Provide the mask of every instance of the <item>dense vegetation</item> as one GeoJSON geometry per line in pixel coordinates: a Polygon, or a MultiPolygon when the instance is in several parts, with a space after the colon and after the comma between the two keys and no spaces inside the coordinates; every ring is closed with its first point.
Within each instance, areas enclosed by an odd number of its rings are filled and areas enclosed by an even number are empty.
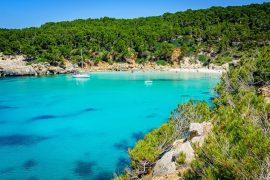
{"type": "MultiPolygon", "coordinates": [[[[80,60],[81,49],[85,60],[92,60],[96,62],[101,60],[110,62],[117,61],[123,62],[130,58],[140,62],[144,62],[149,60],[156,61],[161,64],[165,64],[171,60],[172,49],[176,47],[181,47],[182,51],[182,55],[179,60],[184,56],[195,55],[199,53],[202,49],[209,51],[213,50],[217,53],[223,55],[216,59],[217,63],[222,63],[228,61],[233,54],[227,53],[233,50],[240,51],[249,49],[250,47],[261,46],[269,44],[270,30],[270,3],[265,3],[260,5],[256,4],[247,6],[221,8],[223,7],[214,7],[204,10],[189,10],[173,14],[167,13],[161,16],[144,18],[130,19],[115,19],[106,17],[99,19],[76,20],[71,22],[47,23],[38,28],[30,28],[14,30],[4,29],[0,29],[0,52],[7,54],[24,54],[28,55],[30,59],[38,61],[47,61],[53,64],[59,64],[65,59],[75,61],[80,60]]],[[[202,56],[198,59],[207,64],[207,59],[202,56]]]]}
{"type": "Polygon", "coordinates": [[[171,145],[174,140],[186,137],[190,122],[198,122],[209,121],[213,123],[213,129],[202,148],[194,146],[197,157],[191,164],[191,168],[184,176],[185,179],[269,179],[270,171],[270,103],[266,103],[264,98],[259,93],[259,89],[265,85],[269,85],[270,79],[270,47],[269,47],[254,48],[239,61],[238,64],[230,68],[229,72],[223,75],[220,84],[215,88],[220,96],[214,99],[214,108],[209,108],[206,103],[202,102],[195,103],[191,102],[181,105],[173,112],[169,121],[159,128],[146,135],[144,139],[139,141],[134,149],[130,149],[129,152],[132,162],[132,170],[128,175],[121,177],[123,180],[129,176],[138,177],[148,172],[151,167],[155,162],[171,145]]]}
{"type": "MultiPolygon", "coordinates": [[[[111,63],[115,61],[122,62],[133,59],[140,63],[148,61],[154,61],[158,64],[164,65],[171,62],[171,56],[174,48],[180,47],[182,52],[179,61],[184,56],[195,55],[206,66],[209,62],[209,58],[200,52],[212,52],[214,63],[220,64],[231,61],[233,57],[237,56],[241,60],[234,66],[230,68],[229,72],[223,75],[221,82],[215,89],[220,96],[213,101],[215,107],[211,108],[204,102],[190,102],[177,107],[168,122],[146,135],[144,139],[139,141],[133,149],[129,149],[129,154],[132,160],[131,171],[127,173],[126,177],[139,177],[148,172],[159,157],[170,148],[175,140],[187,137],[188,126],[192,122],[202,122],[206,120],[213,122],[213,131],[202,148],[196,149],[197,158],[192,162],[191,169],[183,176],[187,179],[263,179],[270,174],[270,105],[265,103],[265,99],[258,94],[260,87],[270,83],[270,3],[236,7],[214,7],[204,10],[189,10],[172,14],[168,13],[161,16],[135,19],[116,19],[108,18],[80,20],[69,22],[47,23],[38,28],[29,28],[17,30],[0,29],[0,52],[7,54],[27,54],[30,60],[39,61],[47,61],[53,64],[61,64],[65,58],[75,62],[81,60],[81,50],[84,60],[105,61],[111,63]]],[[[180,157],[179,164],[183,161],[180,157]]]]}

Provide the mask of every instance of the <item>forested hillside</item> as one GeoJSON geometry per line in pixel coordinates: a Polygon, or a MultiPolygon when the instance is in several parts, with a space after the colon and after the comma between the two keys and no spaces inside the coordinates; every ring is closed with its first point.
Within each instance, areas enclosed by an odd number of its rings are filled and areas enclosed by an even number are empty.
{"type": "MultiPolygon", "coordinates": [[[[170,62],[171,55],[173,48],[180,47],[182,52],[179,61],[184,56],[195,55],[202,49],[215,52],[227,56],[231,56],[232,49],[243,51],[255,46],[269,45],[270,29],[270,3],[264,3],[238,7],[213,7],[209,9],[201,10],[189,10],[173,14],[167,13],[161,16],[132,19],[115,19],[106,17],[99,19],[76,20],[71,22],[47,23],[38,28],[30,28],[13,30],[5,29],[0,29],[0,52],[7,54],[24,54],[28,55],[30,59],[38,61],[47,61],[53,64],[59,64],[65,59],[75,61],[80,60],[80,51],[82,50],[84,59],[99,61],[101,60],[109,62],[117,61],[122,62],[132,58],[138,62],[163,60],[170,62]]],[[[201,61],[206,61],[202,56],[201,61]]]]}
{"type": "Polygon", "coordinates": [[[267,103],[261,93],[261,88],[270,89],[270,47],[261,47],[247,54],[233,67],[227,73],[222,76],[220,84],[215,88],[220,97],[215,98],[213,102],[215,106],[211,108],[204,102],[197,102],[191,101],[183,105],[179,105],[170,118],[167,123],[149,133],[141,140],[136,145],[133,149],[129,149],[129,154],[132,161],[130,170],[126,171],[126,175],[115,178],[120,180],[129,179],[139,179],[145,175],[150,175],[156,163],[172,146],[177,140],[184,139],[188,140],[188,131],[191,123],[195,123],[210,122],[213,126],[212,131],[206,140],[203,146],[199,147],[196,143],[192,145],[196,154],[194,160],[189,164],[185,164],[185,154],[180,154],[176,158],[177,168],[185,171],[179,171],[178,179],[210,179],[258,179],[265,180],[270,179],[270,101],[267,103]]]}

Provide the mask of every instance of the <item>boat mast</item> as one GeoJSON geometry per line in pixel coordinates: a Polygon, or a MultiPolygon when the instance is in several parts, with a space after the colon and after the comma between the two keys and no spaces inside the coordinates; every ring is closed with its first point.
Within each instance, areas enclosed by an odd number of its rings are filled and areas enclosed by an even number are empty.
{"type": "Polygon", "coordinates": [[[82,67],[81,67],[83,70],[83,60],[82,51],[82,47],[80,53],[81,51],[81,59],[82,67]]]}

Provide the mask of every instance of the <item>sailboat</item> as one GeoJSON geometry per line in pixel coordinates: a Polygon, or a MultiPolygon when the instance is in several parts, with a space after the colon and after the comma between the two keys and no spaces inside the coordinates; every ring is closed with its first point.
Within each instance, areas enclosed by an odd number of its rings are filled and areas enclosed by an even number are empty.
{"type": "MultiPolygon", "coordinates": [[[[90,78],[90,75],[86,73],[76,73],[71,76],[74,78],[90,78]]],[[[81,60],[82,67],[81,67],[83,70],[83,62],[82,49],[81,50],[81,58],[82,62],[81,60]]]]}

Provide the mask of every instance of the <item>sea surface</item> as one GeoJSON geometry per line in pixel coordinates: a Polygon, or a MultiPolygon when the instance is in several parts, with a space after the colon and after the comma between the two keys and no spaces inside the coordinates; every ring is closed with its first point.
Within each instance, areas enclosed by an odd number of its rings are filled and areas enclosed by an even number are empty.
{"type": "Polygon", "coordinates": [[[212,88],[219,82],[220,76],[216,74],[196,73],[170,73],[166,72],[154,73],[142,73],[119,72],[115,73],[92,73],[90,79],[75,79],[68,75],[64,75],[44,77],[30,77],[4,78],[0,79],[0,180],[56,180],[97,179],[102,180],[111,179],[114,173],[120,173],[129,162],[127,149],[134,146],[135,142],[140,139],[148,132],[167,121],[172,111],[179,104],[192,100],[206,100],[211,106],[211,99],[216,95],[212,88]],[[145,84],[148,79],[153,83],[145,84]]]}

